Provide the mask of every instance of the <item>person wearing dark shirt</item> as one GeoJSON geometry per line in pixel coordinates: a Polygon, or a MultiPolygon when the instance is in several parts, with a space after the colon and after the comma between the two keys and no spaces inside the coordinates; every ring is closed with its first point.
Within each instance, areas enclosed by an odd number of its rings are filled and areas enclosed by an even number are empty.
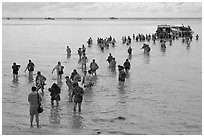
{"type": "Polygon", "coordinates": [[[29,76],[33,75],[34,67],[36,66],[34,64],[30,59],[29,62],[25,70],[25,73],[27,69],[29,72],[29,76]]]}
{"type": "Polygon", "coordinates": [[[130,46],[127,51],[128,51],[128,54],[131,55],[132,55],[132,50],[131,46],[130,46]]]}
{"type": "Polygon", "coordinates": [[[83,99],[84,89],[77,84],[79,83],[73,83],[73,92],[72,97],[74,97],[74,105],[73,109],[75,113],[76,111],[76,107],[78,104],[78,111],[81,112],[81,104],[83,99]]]}
{"type": "Polygon", "coordinates": [[[119,77],[118,75],[119,80],[118,78],[119,82],[123,82],[124,84],[125,80],[126,74],[124,70],[124,67],[119,65],[118,64],[119,77]]]}
{"type": "Polygon", "coordinates": [[[125,72],[128,73],[129,73],[129,72],[131,65],[128,59],[127,58],[123,65],[125,69],[125,72]]]}
{"type": "Polygon", "coordinates": [[[59,86],[55,83],[52,84],[54,85],[50,86],[52,87],[48,89],[50,93],[51,99],[51,104],[54,105],[54,100],[56,100],[57,107],[59,105],[60,97],[61,90],[59,86]]]}
{"type": "Polygon", "coordinates": [[[18,65],[14,62],[12,67],[13,71],[13,79],[14,81],[18,79],[18,73],[20,66],[21,65],[18,65]]]}
{"type": "Polygon", "coordinates": [[[113,60],[113,56],[110,54],[112,53],[110,53],[107,60],[109,64],[111,64],[109,63],[113,60]]]}

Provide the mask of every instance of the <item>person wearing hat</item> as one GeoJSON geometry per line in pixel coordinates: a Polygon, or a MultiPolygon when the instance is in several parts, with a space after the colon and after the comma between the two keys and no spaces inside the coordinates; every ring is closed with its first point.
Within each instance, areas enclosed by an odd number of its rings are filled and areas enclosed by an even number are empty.
{"type": "Polygon", "coordinates": [[[78,104],[78,112],[81,112],[81,105],[83,98],[84,93],[84,89],[77,84],[79,83],[73,83],[73,91],[72,96],[74,99],[74,105],[73,109],[75,113],[76,111],[76,107],[78,104]]]}
{"type": "Polygon", "coordinates": [[[40,74],[42,73],[39,71],[37,73],[36,80],[36,84],[37,90],[41,89],[41,90],[44,95],[44,90],[43,92],[44,88],[44,84],[45,86],[46,84],[45,85],[46,77],[40,74]]]}
{"type": "Polygon", "coordinates": [[[20,66],[21,65],[18,65],[14,62],[12,66],[13,72],[13,78],[14,82],[16,80],[18,80],[18,73],[20,66]]]}

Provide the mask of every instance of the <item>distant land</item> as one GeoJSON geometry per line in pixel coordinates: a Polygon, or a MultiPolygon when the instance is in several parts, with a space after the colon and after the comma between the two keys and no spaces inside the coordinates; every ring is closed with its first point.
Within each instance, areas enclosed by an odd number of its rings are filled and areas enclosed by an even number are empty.
{"type": "Polygon", "coordinates": [[[64,19],[69,20],[67,19],[74,20],[99,20],[103,19],[104,21],[104,19],[117,20],[117,19],[124,20],[122,19],[127,20],[131,20],[135,19],[138,20],[143,19],[141,20],[146,19],[155,19],[159,20],[166,19],[202,19],[202,17],[193,17],[195,18],[189,17],[158,17],[160,18],[156,17],[155,18],[153,17],[2,17],[3,20],[8,19],[6,20],[14,19],[16,20],[17,19],[21,20],[26,19],[37,19],[50,20],[48,19],[53,20],[62,20],[64,19]]]}

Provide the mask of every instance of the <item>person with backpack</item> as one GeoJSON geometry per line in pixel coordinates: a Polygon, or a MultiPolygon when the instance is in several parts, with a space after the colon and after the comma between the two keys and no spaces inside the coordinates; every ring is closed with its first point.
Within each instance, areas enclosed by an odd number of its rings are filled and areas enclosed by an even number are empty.
{"type": "Polygon", "coordinates": [[[29,76],[32,76],[33,74],[34,69],[35,65],[34,64],[31,60],[29,60],[29,64],[28,62],[26,69],[25,68],[25,73],[27,69],[29,72],[29,76]]]}
{"type": "Polygon", "coordinates": [[[37,127],[37,128],[41,127],[39,125],[39,114],[38,109],[40,102],[41,104],[42,99],[41,95],[37,92],[37,88],[33,86],[31,89],[32,91],[33,92],[28,95],[28,101],[30,105],[30,127],[33,128],[33,123],[34,115],[35,115],[37,127]]]}
{"type": "Polygon", "coordinates": [[[51,105],[54,105],[54,100],[55,100],[58,107],[60,99],[61,88],[55,83],[52,84],[54,85],[50,86],[52,87],[48,89],[50,93],[51,99],[51,105]]]}

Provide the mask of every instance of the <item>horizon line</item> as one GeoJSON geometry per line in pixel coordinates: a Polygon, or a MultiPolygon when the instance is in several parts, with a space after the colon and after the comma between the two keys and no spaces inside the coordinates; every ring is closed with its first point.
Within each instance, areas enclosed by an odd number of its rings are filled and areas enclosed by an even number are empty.
{"type": "Polygon", "coordinates": [[[202,19],[202,17],[2,17],[2,19],[202,19]]]}

